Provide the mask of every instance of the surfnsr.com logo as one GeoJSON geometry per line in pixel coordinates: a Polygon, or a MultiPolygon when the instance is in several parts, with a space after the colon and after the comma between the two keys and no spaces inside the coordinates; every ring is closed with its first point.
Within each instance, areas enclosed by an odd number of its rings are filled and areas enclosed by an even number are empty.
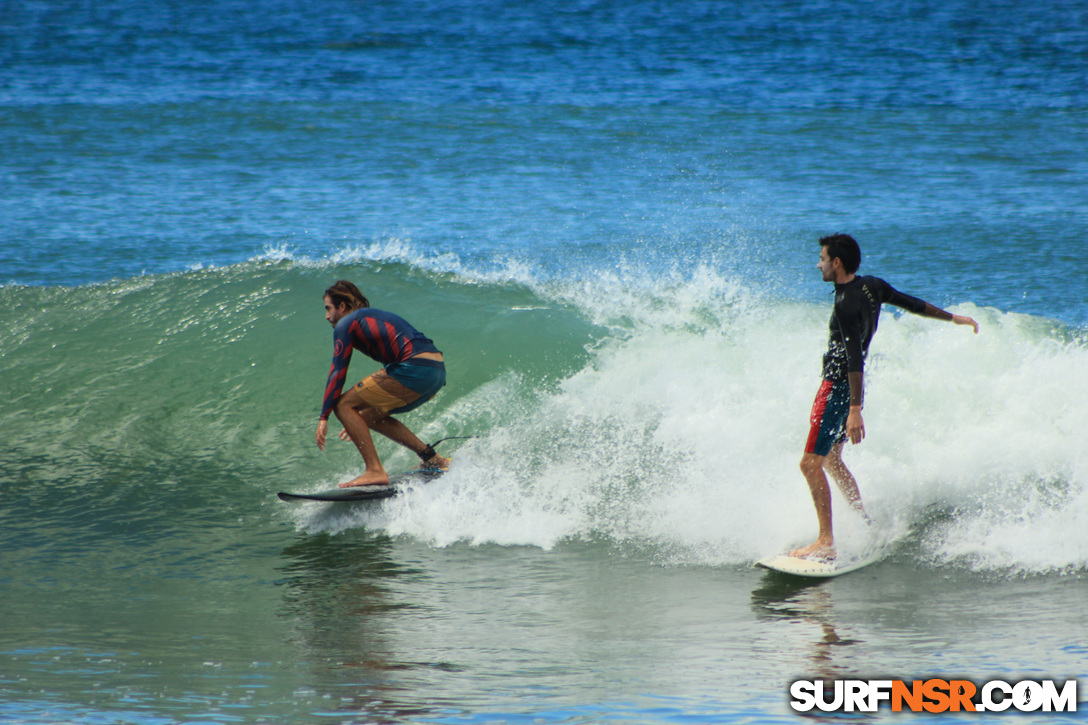
{"type": "Polygon", "coordinates": [[[1077,680],[1069,680],[1059,685],[1055,680],[1026,680],[1013,683],[997,680],[978,685],[968,680],[954,680],[936,679],[907,681],[906,680],[798,680],[790,686],[791,706],[797,712],[823,711],[828,712],[876,712],[885,704],[894,712],[904,711],[937,713],[950,712],[1077,712],[1077,680]]]}

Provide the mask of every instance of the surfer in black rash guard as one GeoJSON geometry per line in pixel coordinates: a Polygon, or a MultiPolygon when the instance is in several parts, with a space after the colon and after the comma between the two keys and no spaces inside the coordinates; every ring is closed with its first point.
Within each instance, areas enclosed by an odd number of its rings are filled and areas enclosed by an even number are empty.
{"type": "Polygon", "coordinates": [[[857,242],[848,234],[836,234],[819,239],[821,250],[819,266],[824,281],[835,283],[835,301],[831,318],[828,350],[823,359],[823,381],[812,408],[809,435],[800,467],[808,483],[819,520],[819,536],[815,542],[790,552],[794,557],[833,558],[835,554],[830,491],[825,470],[831,474],[846,499],[854,509],[868,520],[855,479],[842,461],[841,454],[846,438],[856,445],[866,436],[862,414],[864,364],[869,345],[876,330],[882,303],[888,303],[919,315],[971,326],[977,335],[979,325],[974,319],[949,313],[919,299],[899,292],[882,279],[870,276],[856,276],[862,257],[857,242]]]}

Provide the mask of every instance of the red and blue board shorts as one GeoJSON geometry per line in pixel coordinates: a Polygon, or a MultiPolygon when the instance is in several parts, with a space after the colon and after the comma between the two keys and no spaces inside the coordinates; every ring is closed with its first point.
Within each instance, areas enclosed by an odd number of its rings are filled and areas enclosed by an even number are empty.
{"type": "Polygon", "coordinates": [[[804,452],[826,457],[836,445],[846,440],[846,424],[849,413],[850,389],[848,380],[840,380],[836,381],[824,380],[815,398],[810,417],[810,429],[804,452]]]}

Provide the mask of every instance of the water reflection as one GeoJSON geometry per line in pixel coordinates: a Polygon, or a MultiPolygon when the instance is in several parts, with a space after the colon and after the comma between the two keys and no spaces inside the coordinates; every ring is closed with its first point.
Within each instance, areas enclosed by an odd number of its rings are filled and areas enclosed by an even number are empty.
{"type": "Polygon", "coordinates": [[[365,714],[370,722],[391,723],[431,715],[436,704],[432,698],[423,703],[411,696],[414,671],[459,670],[455,664],[439,662],[418,662],[401,660],[391,634],[394,627],[390,617],[427,614],[420,605],[408,602],[400,588],[414,579],[425,578],[427,573],[397,561],[391,539],[362,532],[349,532],[339,535],[305,536],[283,550],[282,579],[278,584],[284,588],[281,616],[289,622],[288,631],[301,661],[305,661],[311,673],[307,688],[296,692],[296,698],[311,698],[315,712],[365,714]]]}
{"type": "Polygon", "coordinates": [[[816,626],[816,635],[812,642],[809,658],[814,666],[813,674],[825,679],[843,678],[849,674],[848,668],[836,662],[837,648],[860,644],[861,640],[842,634],[836,624],[835,604],[831,587],[827,586],[828,582],[816,581],[771,572],[766,575],[762,585],[753,591],[751,597],[752,606],[758,619],[783,621],[793,624],[802,623],[816,626]]]}

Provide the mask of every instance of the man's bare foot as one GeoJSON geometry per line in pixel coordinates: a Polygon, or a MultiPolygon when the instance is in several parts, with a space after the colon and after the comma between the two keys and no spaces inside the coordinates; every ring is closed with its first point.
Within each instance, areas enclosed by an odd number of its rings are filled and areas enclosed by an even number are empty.
{"type": "Polygon", "coordinates": [[[448,470],[450,463],[450,459],[436,454],[435,456],[422,463],[417,470],[422,471],[430,471],[439,470],[444,471],[448,470]]]}
{"type": "Polygon", "coordinates": [[[816,542],[789,552],[788,555],[796,558],[819,559],[829,560],[835,558],[836,552],[833,543],[817,540],[816,542]]]}
{"type": "Polygon", "coordinates": [[[388,475],[384,472],[366,473],[350,481],[339,484],[339,488],[348,488],[364,486],[374,486],[389,485],[389,480],[388,475]]]}

